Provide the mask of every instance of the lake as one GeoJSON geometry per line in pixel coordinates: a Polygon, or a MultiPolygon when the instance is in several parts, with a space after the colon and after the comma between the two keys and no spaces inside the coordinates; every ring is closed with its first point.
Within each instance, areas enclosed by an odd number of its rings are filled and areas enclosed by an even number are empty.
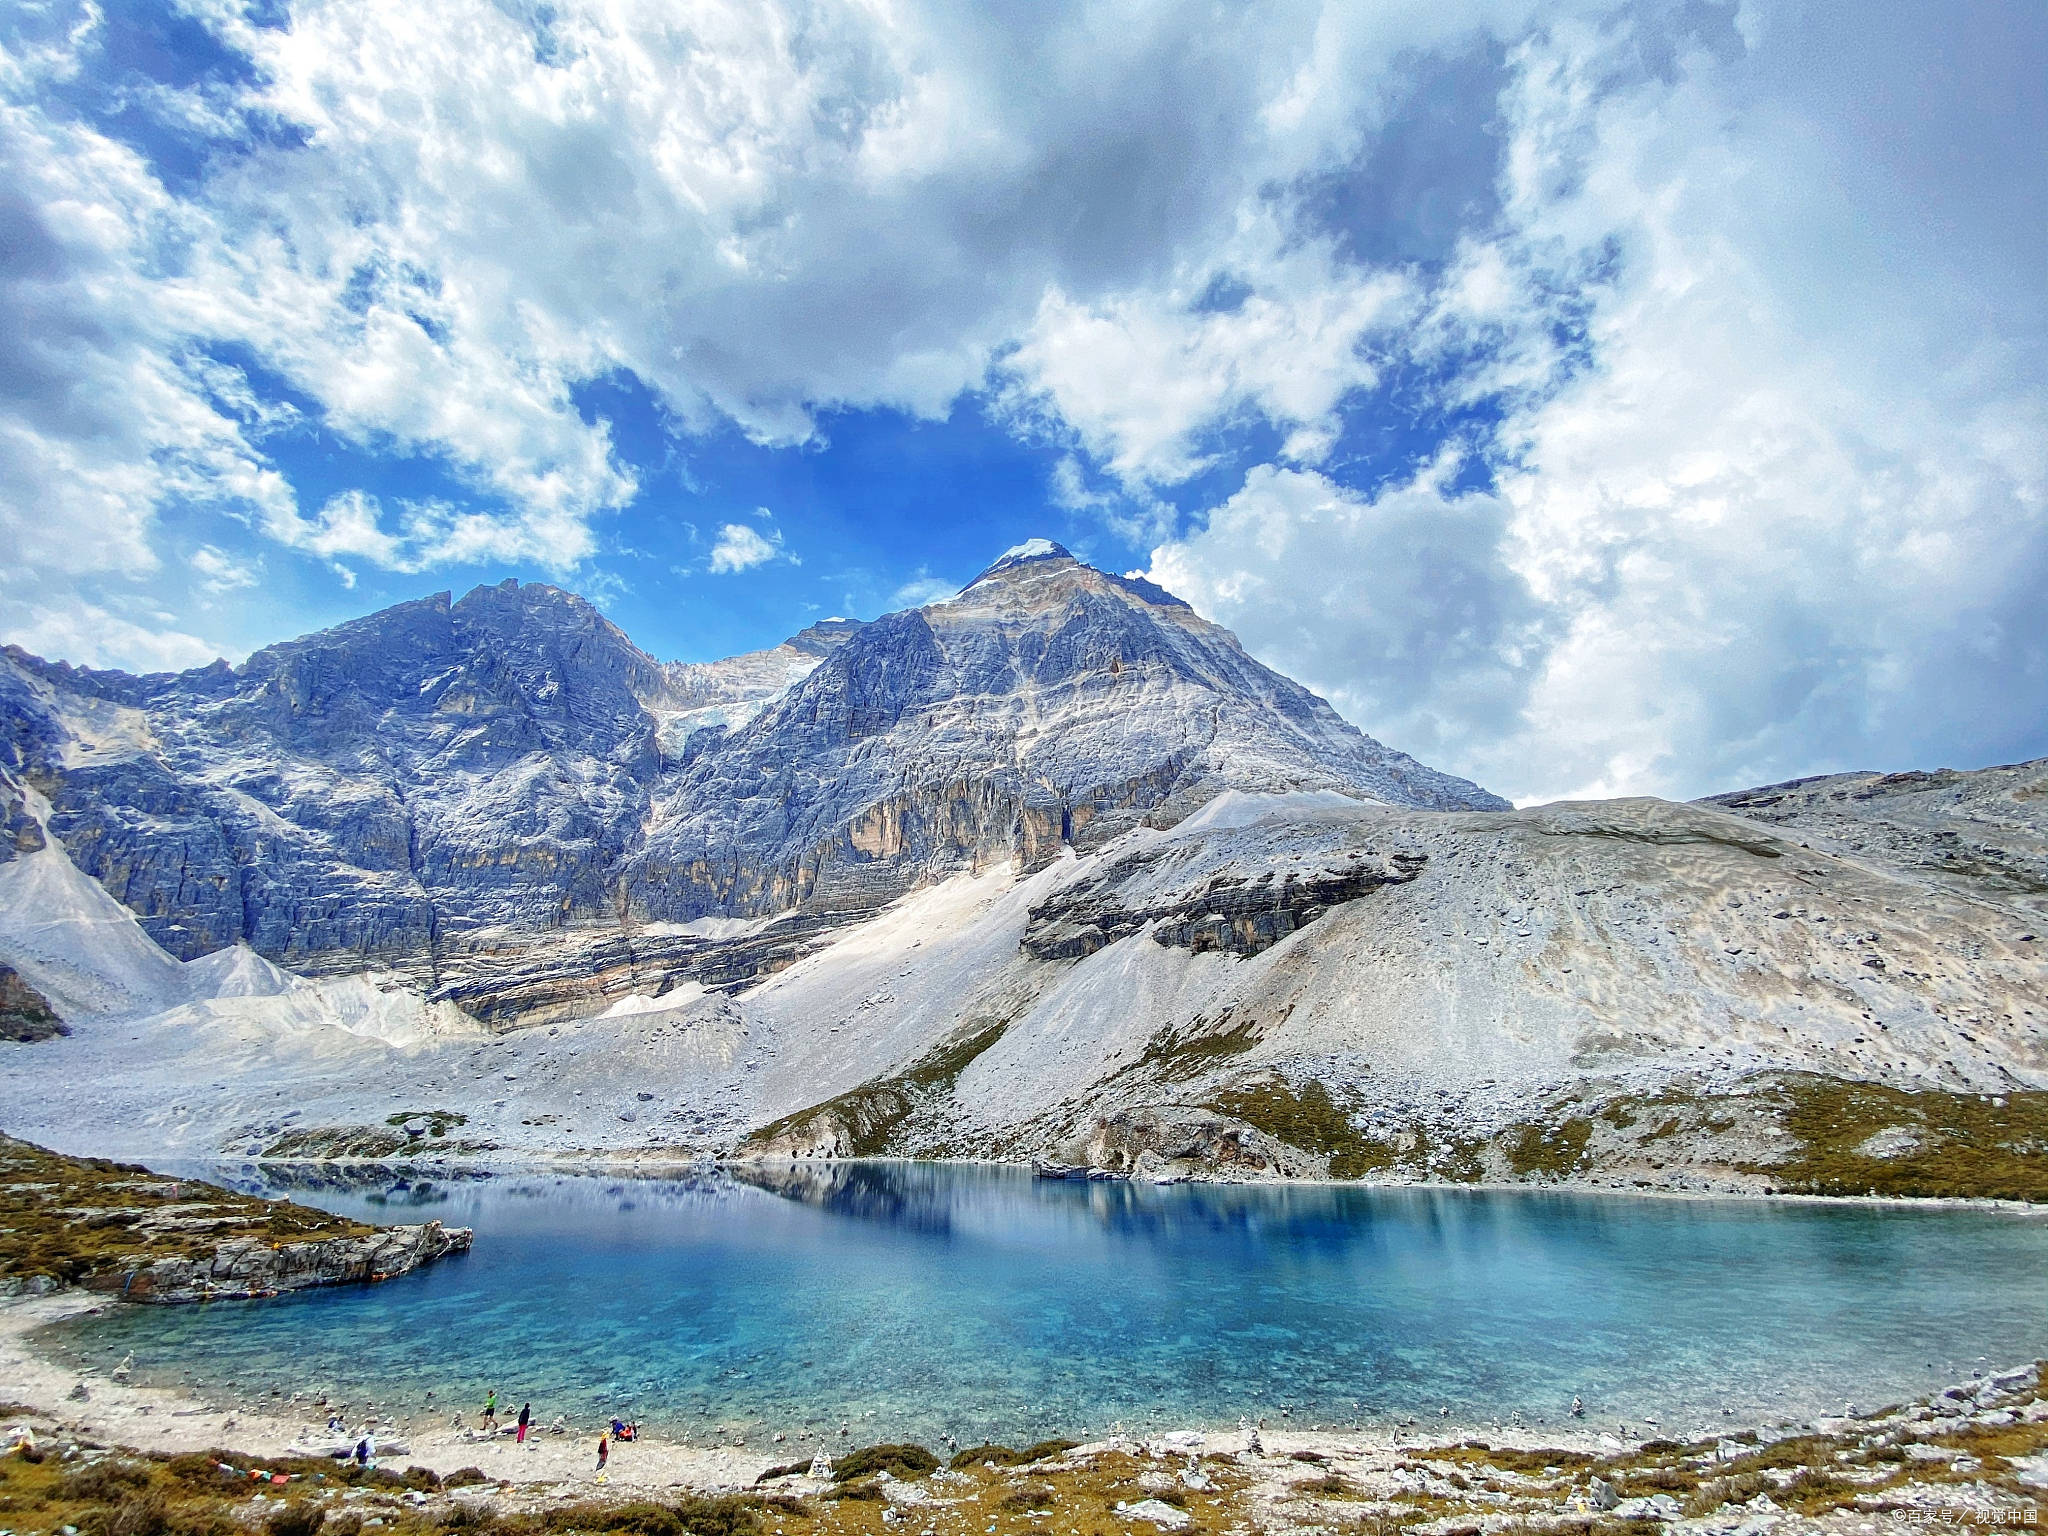
{"type": "Polygon", "coordinates": [[[1218,1427],[1248,1416],[1276,1425],[1561,1423],[1576,1395],[1590,1424],[1685,1435],[1766,1419],[1874,1407],[2048,1352],[2048,1221],[1991,1211],[1495,1191],[1068,1183],[983,1165],[836,1165],[753,1182],[718,1172],[672,1180],[509,1174],[458,1182],[290,1191],[308,1202],[378,1221],[437,1219],[477,1229],[475,1252],[386,1284],[180,1309],[122,1307],[60,1331],[62,1349],[98,1361],[133,1351],[138,1378],[183,1379],[221,1396],[320,1391],[389,1413],[479,1405],[485,1389],[584,1424],[616,1410],[672,1435],[850,1427],[849,1444],[884,1439],[1023,1440],[1125,1428],[1218,1427]]]}

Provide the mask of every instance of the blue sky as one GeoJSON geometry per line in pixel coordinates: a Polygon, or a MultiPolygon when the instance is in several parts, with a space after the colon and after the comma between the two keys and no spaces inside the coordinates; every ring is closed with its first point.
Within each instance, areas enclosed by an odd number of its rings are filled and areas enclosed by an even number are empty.
{"type": "Polygon", "coordinates": [[[1510,795],[1690,794],[1842,767],[1964,766],[2048,754],[2048,165],[2048,12],[2027,0],[1940,8],[1763,0],[1182,7],[1134,0],[974,7],[642,0],[262,0],[33,0],[0,13],[0,636],[49,656],[138,669],[195,665],[423,593],[519,576],[579,589],[657,656],[699,660],[768,644],[828,613],[866,617],[943,594],[1008,545],[1042,533],[1109,568],[1149,572],[1383,740],[1510,795]]]}

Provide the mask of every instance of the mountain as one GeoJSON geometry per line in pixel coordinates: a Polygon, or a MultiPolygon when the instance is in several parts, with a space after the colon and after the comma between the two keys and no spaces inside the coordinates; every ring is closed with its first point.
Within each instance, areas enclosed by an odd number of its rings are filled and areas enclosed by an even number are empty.
{"type": "Polygon", "coordinates": [[[245,664],[139,677],[49,664],[10,647],[0,671],[0,753],[14,782],[48,799],[48,831],[172,953],[186,959],[241,942],[291,968],[319,971],[390,965],[431,980],[439,957],[493,931],[547,932],[571,915],[607,910],[619,863],[636,840],[661,776],[699,741],[805,673],[858,626],[819,626],[770,651],[701,667],[665,666],[644,654],[584,600],[548,587],[507,582],[452,601],[444,593],[254,653],[245,664]]]}
{"type": "Polygon", "coordinates": [[[416,1158],[411,1124],[436,1126],[438,1158],[577,1153],[1036,1157],[1141,1176],[1563,1181],[1633,1187],[2048,1196],[2048,761],[1965,772],[1830,775],[1682,804],[1636,799],[1516,808],[1373,742],[1167,593],[1037,541],[1007,553],[952,599],[862,625],[828,620],[769,650],[696,667],[655,661],[573,595],[513,583],[406,605],[214,668],[138,678],[8,655],[0,667],[0,981],[23,1025],[0,1043],[0,1126],[71,1151],[416,1158]]]}
{"type": "MultiPolygon", "coordinates": [[[[792,945],[776,968],[725,987],[695,977],[637,991],[565,944],[549,949],[553,1022],[500,1033],[375,975],[299,980],[238,949],[177,962],[53,842],[0,864],[0,956],[71,1028],[70,1036],[0,1046],[0,1126],[70,1150],[142,1155],[491,1159],[580,1154],[1047,1158],[1135,1176],[1559,1182],[1606,1187],[2048,1197],[2048,893],[2016,874],[2048,828],[2048,762],[1898,781],[1865,774],[1747,793],[1757,812],[1637,799],[1483,812],[1380,806],[1323,791],[1225,792],[1170,828],[1140,826],[1029,871],[1012,864],[959,873],[792,945]],[[1942,833],[1966,828],[1972,857],[1959,865],[1942,833]],[[412,1122],[447,1128],[443,1140],[413,1144],[412,1122]]],[[[807,916],[736,922],[727,944],[762,944],[807,916]]]]}
{"type": "Polygon", "coordinates": [[[306,974],[393,969],[496,1022],[556,1014],[581,996],[670,987],[687,973],[730,983],[785,961],[845,913],[870,910],[956,870],[1020,858],[1029,866],[1147,818],[1170,823],[1227,788],[1318,789],[1412,806],[1505,804],[1369,740],[1311,694],[1251,660],[1230,635],[1150,584],[1095,571],[1044,540],[1005,555],[955,599],[869,624],[831,619],[770,650],[699,666],[656,662],[578,596],[516,581],[408,603],[254,654],[245,664],[139,677],[52,664],[10,648],[0,669],[0,771],[21,839],[50,834],[172,954],[187,960],[237,943],[306,974]],[[799,913],[766,943],[738,942],[718,922],[799,913]],[[29,791],[48,803],[41,823],[19,812],[29,791]]]}
{"type": "Polygon", "coordinates": [[[1248,657],[1231,634],[1153,584],[1086,567],[1054,542],[1037,540],[1006,553],[954,598],[871,623],[664,790],[646,843],[628,859],[626,887],[634,912],[652,920],[776,912],[807,901],[872,908],[938,876],[1014,859],[1033,870],[1068,845],[1085,851],[1139,824],[1171,825],[1223,791],[1325,790],[1381,803],[1440,809],[1506,809],[1507,802],[1382,746],[1341,719],[1325,701],[1248,657]]]}

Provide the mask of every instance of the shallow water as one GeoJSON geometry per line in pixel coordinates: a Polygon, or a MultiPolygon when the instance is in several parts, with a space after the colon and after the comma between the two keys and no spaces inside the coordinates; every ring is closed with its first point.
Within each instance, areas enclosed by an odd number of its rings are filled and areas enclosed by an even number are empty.
{"type": "Polygon", "coordinates": [[[853,1426],[850,1443],[897,1437],[1011,1440],[1135,1427],[1234,1425],[1241,1414],[1306,1427],[1421,1419],[1482,1427],[1514,1413],[1557,1425],[1577,1394],[1589,1421],[1690,1434],[1719,1424],[1878,1406],[1994,1366],[2048,1354],[2048,1222],[1993,1212],[1506,1192],[1060,1183],[980,1166],[873,1164],[819,1170],[768,1189],[718,1175],[671,1181],[519,1176],[379,1193],[296,1189],[299,1198],[378,1221],[436,1218],[477,1229],[475,1252],[390,1283],[199,1308],[120,1308],[62,1331],[60,1345],[96,1359],[133,1350],[138,1372],[248,1399],[270,1390],[326,1392],[388,1410],[476,1406],[493,1383],[510,1402],[584,1423],[616,1409],[668,1431],[853,1426]]]}

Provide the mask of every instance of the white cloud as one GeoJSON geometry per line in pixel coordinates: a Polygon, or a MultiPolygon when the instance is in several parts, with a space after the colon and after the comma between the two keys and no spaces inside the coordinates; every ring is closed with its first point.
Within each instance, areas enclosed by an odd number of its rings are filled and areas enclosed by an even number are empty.
{"type": "Polygon", "coordinates": [[[201,589],[215,595],[253,586],[258,582],[261,560],[241,560],[214,545],[204,544],[194,550],[188,558],[188,563],[199,575],[201,589]]]}
{"type": "Polygon", "coordinates": [[[735,573],[761,566],[777,558],[781,551],[781,536],[771,528],[766,536],[746,524],[729,523],[722,525],[709,557],[708,568],[712,573],[735,573]]]}
{"type": "Polygon", "coordinates": [[[1342,711],[1389,741],[1428,760],[1464,761],[1511,728],[1545,650],[1547,616],[1512,565],[1510,505],[1490,493],[1444,491],[1448,462],[1404,486],[1367,499],[1314,472],[1269,466],[1254,469],[1241,490],[1209,515],[1203,530],[1157,549],[1147,576],[1241,634],[1266,659],[1323,688],[1342,711]]]}
{"type": "MultiPolygon", "coordinates": [[[[639,480],[581,386],[631,376],[686,433],[732,423],[759,443],[809,442],[821,410],[886,405],[930,417],[991,382],[1019,427],[1059,446],[1055,502],[1160,547],[1153,567],[1386,736],[1514,794],[1708,788],[1838,764],[2021,755],[2048,716],[2045,295],[2039,7],[1993,5],[1957,22],[1899,6],[1877,26],[1820,5],[1554,5],[1286,0],[1233,12],[1166,4],[1013,8],[576,0],[538,10],[477,0],[295,0],[289,27],[255,26],[231,0],[190,7],[250,64],[245,83],[140,93],[141,108],[189,133],[270,124],[169,184],[134,150],[81,124],[54,87],[103,66],[96,11],[36,8],[0,69],[0,557],[13,618],[85,636],[99,583],[153,579],[162,508],[200,502],[309,557],[403,571],[495,559],[587,570],[601,520],[633,503],[639,480]],[[1447,461],[1372,493],[1385,466],[1340,455],[1339,425],[1394,378],[1410,383],[1388,434],[1429,436],[1429,406],[1491,405],[1493,491],[1462,491],[1447,461]],[[340,495],[309,511],[278,466],[283,435],[314,425],[371,454],[425,457],[470,493],[451,501],[340,495]],[[1163,498],[1250,441],[1271,451],[1186,539],[1163,498]]],[[[708,568],[729,573],[788,556],[772,523],[722,527],[708,568]]],[[[201,647],[175,625],[75,653],[201,647]]]]}
{"type": "Polygon", "coordinates": [[[1347,392],[1371,386],[1378,377],[1367,344],[1403,316],[1412,300],[1410,282],[1400,274],[1341,272],[1330,239],[1306,241],[1270,215],[1241,246],[1241,259],[1224,269],[1254,275],[1228,309],[1201,306],[1215,269],[1191,269],[1170,284],[1083,302],[1055,288],[1043,299],[1020,348],[1009,360],[1018,405],[1043,408],[1076,431],[1092,456],[1133,487],[1184,481],[1212,462],[1202,440],[1220,423],[1254,414],[1288,431],[1283,456],[1297,462],[1319,462],[1336,436],[1335,408],[1347,392]]]}
{"type": "Polygon", "coordinates": [[[161,622],[155,626],[140,624],[97,603],[80,599],[6,605],[5,619],[0,619],[0,641],[19,645],[36,655],[97,667],[119,668],[135,672],[176,671],[207,664],[230,650],[161,622]]]}
{"type": "MultiPolygon", "coordinates": [[[[573,518],[503,516],[460,507],[439,499],[401,500],[389,516],[380,498],[358,489],[334,495],[311,517],[297,512],[265,519],[261,529],[280,544],[331,560],[346,556],[399,572],[419,572],[439,565],[528,562],[561,569],[570,550],[578,560],[595,548],[587,527],[573,518]]],[[[337,564],[345,585],[353,586],[353,577],[337,564]]],[[[596,573],[585,571],[585,583],[598,578],[596,573]]]]}
{"type": "Polygon", "coordinates": [[[632,500],[638,478],[575,396],[584,381],[631,374],[689,430],[730,420],[764,444],[807,441],[820,407],[885,405],[936,418],[1022,339],[1005,378],[1132,476],[1173,479],[1203,460],[1194,434],[1216,412],[1268,411],[1297,431],[1300,457],[1320,451],[1330,400],[1370,372],[1355,347],[1397,283],[1331,283],[1327,242],[1298,245],[1262,205],[1263,190],[1341,153],[1404,51],[1466,37],[1484,18],[1404,3],[1361,21],[1307,0],[1218,15],[1141,3],[1108,27],[1092,8],[992,12],[834,0],[792,8],[746,1],[578,0],[538,11],[477,0],[296,0],[289,26],[256,25],[230,0],[188,8],[250,66],[241,85],[149,86],[133,102],[179,132],[236,136],[197,182],[168,188],[135,153],[52,105],[49,85],[104,66],[97,11],[55,5],[0,73],[7,180],[48,228],[48,268],[0,297],[35,305],[19,333],[36,339],[35,397],[67,411],[0,409],[1,540],[31,504],[91,527],[94,568],[149,571],[156,509],[180,497],[232,502],[283,542],[309,549],[342,536],[303,518],[265,443],[295,418],[218,357],[236,348],[312,402],[307,419],[371,451],[436,458],[502,511],[438,544],[406,540],[407,562],[515,546],[560,571],[591,556],[591,520],[632,500]],[[1232,313],[1183,313],[1215,262],[1241,253],[1255,268],[1253,297],[1232,313]],[[1105,347],[1138,373],[1127,405],[1090,354],[1105,347]]]}
{"type": "Polygon", "coordinates": [[[917,575],[897,588],[888,599],[888,610],[895,611],[921,607],[953,597],[960,591],[959,582],[931,575],[921,566],[917,575]]]}
{"type": "Polygon", "coordinates": [[[1256,649],[1334,694],[1361,723],[1407,746],[1441,741],[1450,765],[1514,796],[1708,791],[1832,768],[2005,760],[2037,747],[2048,694],[2048,391],[2033,343],[2042,333],[2040,293],[1998,290],[1999,327],[1967,313],[1993,296],[1996,275],[1958,287],[1969,248],[1929,252],[1910,202],[1830,198],[1820,190],[1859,184],[1851,146],[1756,91],[1771,36],[1746,60],[1683,52],[1668,75],[1616,79],[1635,37],[1560,26],[1521,53],[1511,95],[1503,228],[1468,247],[1414,346],[1491,348],[1495,364],[1456,387],[1505,400],[1498,493],[1480,502],[1418,485],[1366,508],[1261,471],[1192,538],[1160,547],[1153,571],[1237,622],[1256,649]],[[1408,661],[1431,679],[1420,698],[1375,630],[1349,656],[1331,648],[1361,592],[1417,556],[1514,618],[1505,646],[1432,643],[1408,661]]]}

